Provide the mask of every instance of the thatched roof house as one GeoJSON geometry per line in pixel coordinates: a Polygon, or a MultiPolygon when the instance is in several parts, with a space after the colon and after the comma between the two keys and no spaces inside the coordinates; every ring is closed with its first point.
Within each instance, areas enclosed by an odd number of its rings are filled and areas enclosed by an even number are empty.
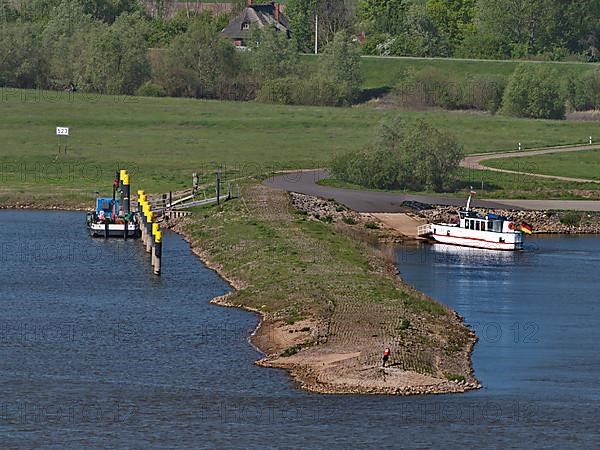
{"type": "Polygon", "coordinates": [[[280,3],[272,2],[254,5],[253,0],[248,0],[247,7],[229,23],[227,27],[222,30],[222,35],[232,40],[238,46],[246,46],[246,42],[250,36],[252,26],[261,29],[270,26],[274,26],[277,30],[285,33],[289,37],[290,33],[289,28],[289,22],[287,18],[281,11],[280,3]]]}

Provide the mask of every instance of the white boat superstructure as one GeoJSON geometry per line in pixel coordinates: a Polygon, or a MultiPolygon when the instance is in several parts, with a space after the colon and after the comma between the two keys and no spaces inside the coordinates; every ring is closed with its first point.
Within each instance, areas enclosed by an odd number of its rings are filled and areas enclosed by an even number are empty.
{"type": "MultiPolygon", "coordinates": [[[[470,209],[472,192],[465,209],[458,211],[458,223],[432,223],[421,226],[418,230],[418,236],[430,239],[440,243],[495,250],[518,250],[523,248],[523,233],[520,226],[505,217],[494,214],[482,215],[470,209]]],[[[529,232],[530,227],[523,223],[529,232]]]]}

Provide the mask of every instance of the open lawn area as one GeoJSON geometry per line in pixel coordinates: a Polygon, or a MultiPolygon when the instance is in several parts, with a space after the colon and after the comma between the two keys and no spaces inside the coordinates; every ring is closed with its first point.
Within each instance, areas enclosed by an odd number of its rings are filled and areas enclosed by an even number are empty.
{"type": "Polygon", "coordinates": [[[588,63],[568,62],[544,62],[509,60],[505,61],[491,60],[470,60],[446,58],[422,58],[400,57],[367,57],[362,58],[361,63],[363,78],[363,88],[371,89],[396,86],[405,73],[411,70],[419,70],[425,68],[434,68],[450,75],[462,78],[477,75],[499,75],[510,76],[518,65],[522,63],[529,64],[543,64],[553,66],[561,75],[573,74],[592,69],[597,66],[588,63]]]}
{"type": "MultiPolygon", "coordinates": [[[[188,99],[111,96],[5,89],[0,91],[0,106],[2,113],[0,124],[0,204],[27,201],[40,205],[61,204],[90,204],[97,190],[108,195],[115,168],[126,168],[131,172],[134,189],[141,187],[152,192],[175,190],[191,185],[191,172],[198,171],[211,180],[217,167],[221,167],[228,178],[252,175],[263,176],[273,170],[322,167],[328,165],[335,153],[362,149],[374,136],[376,124],[385,116],[396,112],[367,107],[341,108],[297,107],[237,102],[207,101],[188,99]],[[71,135],[61,143],[67,145],[67,152],[58,153],[55,126],[71,127],[71,135]]],[[[520,140],[526,148],[582,142],[597,129],[597,124],[585,122],[526,120],[480,114],[453,112],[402,112],[408,121],[423,117],[437,127],[452,132],[470,153],[513,149],[520,140]]]]}
{"type": "Polygon", "coordinates": [[[573,153],[559,153],[529,157],[509,158],[492,160],[488,160],[482,163],[487,166],[515,171],[582,178],[600,180],[600,150],[592,150],[573,153]]]}

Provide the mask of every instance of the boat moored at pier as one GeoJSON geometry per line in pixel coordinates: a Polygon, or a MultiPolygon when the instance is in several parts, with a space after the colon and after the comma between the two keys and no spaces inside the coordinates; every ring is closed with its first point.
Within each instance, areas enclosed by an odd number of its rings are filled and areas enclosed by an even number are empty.
{"type": "Polygon", "coordinates": [[[525,223],[517,224],[506,217],[490,213],[483,215],[470,209],[473,193],[470,193],[466,208],[457,211],[458,219],[457,223],[431,223],[419,227],[417,233],[419,237],[446,244],[495,250],[519,250],[523,248],[523,239],[524,233],[531,233],[531,227],[525,223]]]}
{"type": "Polygon", "coordinates": [[[86,222],[89,232],[92,237],[106,237],[135,238],[139,237],[139,225],[135,214],[119,212],[119,200],[110,198],[97,198],[96,202],[97,206],[95,210],[87,214],[86,222]]]}

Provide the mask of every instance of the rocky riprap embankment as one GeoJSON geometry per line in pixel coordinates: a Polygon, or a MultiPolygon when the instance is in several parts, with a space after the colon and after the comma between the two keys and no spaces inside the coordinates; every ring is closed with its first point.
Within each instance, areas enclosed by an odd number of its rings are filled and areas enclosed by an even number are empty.
{"type": "Polygon", "coordinates": [[[318,220],[326,222],[334,222],[342,220],[359,222],[362,218],[361,215],[332,200],[325,200],[320,198],[298,193],[290,192],[292,206],[298,210],[306,214],[309,220],[318,220]]]}
{"type": "MultiPolygon", "coordinates": [[[[588,234],[595,234],[600,233],[600,212],[560,211],[507,210],[490,210],[479,208],[472,209],[483,214],[492,213],[505,216],[517,223],[524,222],[530,224],[533,228],[535,233],[588,234]]],[[[447,222],[452,223],[456,222],[458,218],[455,207],[441,206],[437,206],[433,208],[421,211],[417,214],[422,217],[428,222],[447,222]]]]}

